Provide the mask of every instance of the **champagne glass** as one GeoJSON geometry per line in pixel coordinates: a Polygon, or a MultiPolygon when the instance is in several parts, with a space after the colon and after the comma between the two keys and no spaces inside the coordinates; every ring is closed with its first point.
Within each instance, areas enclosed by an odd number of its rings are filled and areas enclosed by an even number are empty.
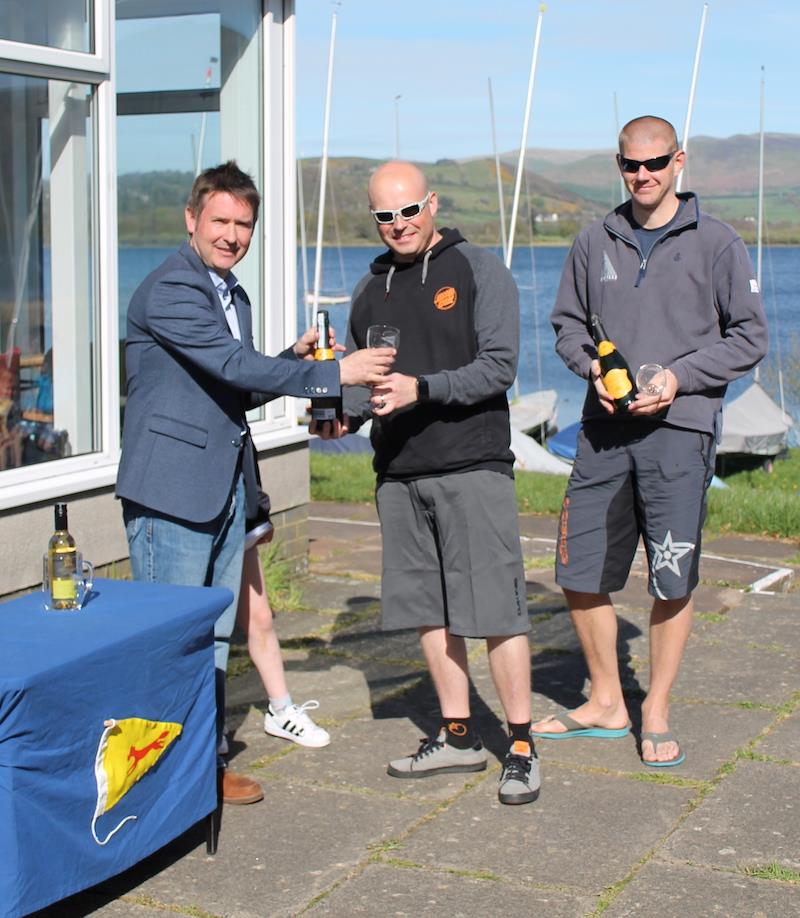
{"type": "Polygon", "coordinates": [[[640,366],[636,375],[636,385],[638,390],[647,395],[652,396],[657,396],[662,394],[666,384],[666,376],[664,368],[660,365],[656,363],[648,363],[640,366]]]}
{"type": "Polygon", "coordinates": [[[366,346],[370,348],[392,347],[398,350],[399,344],[399,329],[393,326],[387,325],[378,324],[367,327],[366,346]]]}

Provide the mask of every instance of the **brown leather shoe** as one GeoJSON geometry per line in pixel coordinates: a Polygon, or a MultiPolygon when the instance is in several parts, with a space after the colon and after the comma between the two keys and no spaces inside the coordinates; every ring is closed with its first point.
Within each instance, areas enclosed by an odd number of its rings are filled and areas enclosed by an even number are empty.
{"type": "Polygon", "coordinates": [[[224,804],[239,805],[251,804],[262,800],[264,796],[263,790],[259,783],[247,776],[224,769],[222,775],[221,788],[222,800],[224,804]]]}

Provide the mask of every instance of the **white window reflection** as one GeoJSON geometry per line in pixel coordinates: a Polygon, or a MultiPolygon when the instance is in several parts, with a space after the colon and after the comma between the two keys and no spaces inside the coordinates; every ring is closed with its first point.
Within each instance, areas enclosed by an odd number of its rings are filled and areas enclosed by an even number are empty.
{"type": "Polygon", "coordinates": [[[0,162],[0,235],[5,241],[0,246],[0,471],[95,450],[97,353],[93,269],[93,222],[94,202],[92,90],[88,85],[0,73],[0,162]]]}

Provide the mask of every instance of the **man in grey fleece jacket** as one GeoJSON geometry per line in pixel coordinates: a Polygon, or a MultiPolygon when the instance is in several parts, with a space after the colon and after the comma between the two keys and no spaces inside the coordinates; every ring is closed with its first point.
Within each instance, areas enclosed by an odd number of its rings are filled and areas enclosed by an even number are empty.
{"type": "Polygon", "coordinates": [[[691,628],[707,488],[713,475],[715,443],[726,384],[750,370],[767,352],[766,320],[748,253],[734,229],[699,211],[695,195],[675,193],[674,184],[686,161],[671,123],[649,115],[629,122],[620,133],[618,164],[632,199],[579,234],[567,258],[552,318],[557,340],[556,349],[569,368],[588,381],[578,451],[562,509],[556,565],[557,581],[564,591],[591,675],[590,699],[575,710],[534,724],[534,734],[555,740],[580,736],[623,737],[631,729],[616,660],[617,619],[609,594],[623,587],[641,534],[649,562],[649,590],[654,599],[650,622],[650,687],[642,706],[642,761],[657,768],[679,764],[686,757],[669,725],[669,697],[691,628]],[[619,410],[604,386],[589,323],[593,313],[600,316],[607,334],[634,372],[640,364],[657,363],[665,367],[663,391],[652,394],[639,392],[629,410],[619,410]]]}

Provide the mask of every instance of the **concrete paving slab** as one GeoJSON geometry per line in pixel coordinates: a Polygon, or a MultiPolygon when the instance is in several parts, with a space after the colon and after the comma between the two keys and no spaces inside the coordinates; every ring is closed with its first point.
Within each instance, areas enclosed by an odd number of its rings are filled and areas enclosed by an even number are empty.
{"type": "Polygon", "coordinates": [[[655,859],[645,866],[603,914],[609,918],[628,918],[657,915],[661,918],[686,918],[690,916],[717,916],[745,918],[765,918],[769,916],[786,916],[797,912],[798,888],[791,884],[750,878],[738,873],[668,863],[655,859]]]}
{"type": "Polygon", "coordinates": [[[369,865],[363,873],[332,893],[309,910],[309,915],[342,916],[356,915],[379,916],[401,916],[442,914],[452,918],[474,918],[478,916],[502,915],[506,918],[528,918],[532,915],[545,915],[549,918],[577,918],[591,910],[594,903],[590,897],[577,897],[557,891],[547,891],[493,878],[479,879],[412,867],[378,863],[369,865]]]}
{"type": "Polygon", "coordinates": [[[309,515],[310,521],[314,522],[314,531],[317,531],[317,521],[332,520],[336,523],[345,520],[358,520],[377,523],[378,519],[377,511],[373,501],[366,503],[328,502],[324,501],[311,501],[309,505],[309,515]]]}
{"type": "Polygon", "coordinates": [[[252,773],[267,782],[267,794],[280,793],[279,787],[286,781],[326,787],[330,789],[347,789],[354,793],[368,795],[369,800],[376,794],[390,798],[409,799],[439,803],[452,799],[468,785],[482,779],[481,773],[443,774],[424,779],[399,779],[389,776],[386,771],[387,761],[415,752],[427,731],[407,719],[384,719],[358,718],[337,726],[333,731],[331,745],[322,750],[309,750],[292,745],[290,753],[272,760],[252,773]]]}
{"type": "Polygon", "coordinates": [[[768,736],[758,743],[755,751],[760,754],[768,755],[783,760],[789,760],[795,763],[800,763],[800,713],[795,713],[780,722],[777,726],[768,736]]]}
{"type": "Polygon", "coordinates": [[[371,619],[367,622],[359,623],[336,632],[332,637],[327,648],[332,652],[378,660],[412,662],[425,669],[424,658],[420,645],[418,632],[414,629],[384,632],[376,630],[377,622],[371,619]]]}
{"type": "Polygon", "coordinates": [[[798,662],[796,657],[784,652],[754,647],[721,638],[710,639],[704,636],[692,635],[689,640],[681,667],[674,687],[673,696],[676,700],[696,700],[735,703],[762,703],[779,705],[788,701],[798,687],[798,662]]]}
{"type": "Polygon", "coordinates": [[[797,558],[800,545],[796,540],[782,540],[763,537],[742,535],[726,535],[713,538],[704,538],[703,551],[713,554],[722,555],[743,559],[750,559],[783,566],[793,558],[797,558]]]}
{"type": "MultiPolygon", "coordinates": [[[[553,763],[603,768],[612,771],[630,772],[646,776],[707,781],[714,776],[722,764],[731,760],[737,750],[756,737],[776,717],[772,712],[761,709],[746,710],[722,705],[702,704],[681,704],[676,702],[670,708],[670,722],[686,754],[686,761],[679,766],[659,770],[643,765],[639,756],[638,735],[631,734],[619,739],[579,738],[537,741],[537,750],[544,764],[553,763]]],[[[553,709],[541,711],[541,716],[560,711],[553,709]]]]}
{"type": "Polygon", "coordinates": [[[502,806],[497,800],[495,787],[477,786],[453,802],[433,823],[423,824],[397,849],[396,856],[418,863],[459,870],[487,870],[502,877],[525,883],[545,883],[576,894],[594,894],[624,878],[636,862],[675,826],[691,794],[686,788],[650,785],[624,778],[585,774],[553,767],[544,770],[541,796],[535,803],[516,807],[502,806]]]}
{"type": "Polygon", "coordinates": [[[47,908],[33,913],[29,918],[77,918],[88,915],[99,916],[103,918],[164,918],[164,908],[148,903],[145,897],[130,894],[110,901],[100,892],[91,891],[79,894],[47,908]]]}
{"type": "Polygon", "coordinates": [[[800,820],[798,816],[798,775],[795,767],[750,761],[739,761],[733,774],[726,776],[712,794],[708,796],[666,843],[665,854],[674,859],[731,870],[752,866],[766,866],[774,862],[794,870],[800,870],[800,820]]]}
{"type": "Polygon", "coordinates": [[[370,855],[371,847],[397,835],[429,811],[433,805],[411,800],[371,796],[368,801],[362,795],[282,782],[279,793],[271,793],[267,802],[245,807],[229,807],[224,810],[219,850],[214,857],[207,857],[203,846],[136,885],[136,892],[185,909],[202,904],[203,912],[233,918],[256,918],[297,914],[316,896],[345,878],[356,865],[370,855]]]}
{"type": "Polygon", "coordinates": [[[374,605],[380,602],[380,584],[378,580],[355,579],[344,576],[318,576],[315,571],[314,576],[306,578],[302,584],[303,596],[303,605],[308,609],[318,611],[360,613],[370,609],[374,605]]]}
{"type": "Polygon", "coordinates": [[[717,625],[709,625],[702,632],[705,636],[723,638],[727,641],[775,649],[780,648],[800,657],[800,597],[796,594],[778,594],[766,597],[756,594],[743,594],[740,603],[734,608],[727,609],[723,621],[717,625]]]}

